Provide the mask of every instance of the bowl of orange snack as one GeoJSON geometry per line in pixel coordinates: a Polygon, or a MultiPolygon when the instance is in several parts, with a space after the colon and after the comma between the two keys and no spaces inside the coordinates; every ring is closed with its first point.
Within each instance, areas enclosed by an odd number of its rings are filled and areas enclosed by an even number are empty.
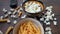
{"type": "Polygon", "coordinates": [[[30,18],[27,18],[20,20],[19,23],[16,24],[13,30],[13,34],[44,34],[44,30],[42,24],[38,21],[34,19],[30,18]]]}

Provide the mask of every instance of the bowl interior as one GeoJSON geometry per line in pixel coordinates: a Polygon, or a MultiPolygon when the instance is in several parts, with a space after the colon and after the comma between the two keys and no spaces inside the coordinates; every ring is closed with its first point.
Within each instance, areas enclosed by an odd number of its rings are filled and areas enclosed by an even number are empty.
{"type": "Polygon", "coordinates": [[[32,21],[33,24],[37,26],[35,27],[39,26],[40,28],[41,34],[44,34],[44,30],[43,27],[40,22],[34,19],[30,18],[24,18],[26,19],[22,19],[19,23],[16,24],[14,30],[13,29],[13,34],[18,34],[19,28],[21,23],[25,22],[26,21],[30,21],[28,20],[32,21]]]}
{"type": "MultiPolygon", "coordinates": [[[[42,9],[41,12],[43,12],[44,8],[43,2],[39,1],[25,1],[22,6],[23,6],[23,10],[28,13],[32,14],[32,13],[25,11],[25,6],[24,8],[25,4],[25,3],[30,2],[38,2],[40,5],[42,9]]],[[[35,13],[41,13],[39,12],[41,11],[37,12],[35,13]]],[[[33,14],[35,14],[34,12],[33,14]]]]}

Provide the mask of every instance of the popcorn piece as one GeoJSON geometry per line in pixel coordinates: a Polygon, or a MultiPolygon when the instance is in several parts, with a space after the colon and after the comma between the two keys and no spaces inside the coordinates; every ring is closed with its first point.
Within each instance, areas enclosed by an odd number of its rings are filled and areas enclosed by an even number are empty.
{"type": "Polygon", "coordinates": [[[47,7],[46,6],[46,10],[50,10],[48,11],[52,10],[53,7],[51,6],[47,7]]]}
{"type": "Polygon", "coordinates": [[[8,17],[8,14],[6,14],[5,17],[8,17]]]}
{"type": "Polygon", "coordinates": [[[45,20],[44,23],[47,23],[45,20]]]}
{"type": "Polygon", "coordinates": [[[57,20],[55,17],[54,20],[57,20]]]}
{"type": "Polygon", "coordinates": [[[46,12],[46,15],[51,15],[51,12],[46,12]]]}
{"type": "Polygon", "coordinates": [[[15,15],[11,15],[11,17],[16,18],[14,17],[18,17],[15,15]]]}
{"type": "Polygon", "coordinates": [[[46,25],[50,25],[50,22],[47,22],[46,25]]]}
{"type": "Polygon", "coordinates": [[[3,19],[5,17],[1,16],[0,19],[3,19]]]}
{"type": "Polygon", "coordinates": [[[14,20],[13,23],[16,24],[17,22],[17,20],[14,20]]]}
{"type": "Polygon", "coordinates": [[[3,33],[0,29],[0,34],[4,34],[3,33]]]}
{"type": "Polygon", "coordinates": [[[46,27],[45,30],[47,31],[51,31],[51,28],[50,27],[46,27]]]}
{"type": "Polygon", "coordinates": [[[56,15],[52,14],[53,17],[56,15]]]}
{"type": "Polygon", "coordinates": [[[50,34],[52,34],[52,32],[50,31],[47,32],[50,34]]]}
{"type": "Polygon", "coordinates": [[[46,17],[46,21],[49,21],[48,17],[47,19],[46,17]]]}
{"type": "Polygon", "coordinates": [[[53,20],[53,18],[54,17],[50,16],[50,20],[53,20]]]}
{"type": "Polygon", "coordinates": [[[44,18],[40,18],[41,21],[44,21],[44,18]]]}
{"type": "Polygon", "coordinates": [[[7,22],[10,23],[11,22],[8,18],[7,22]]]}
{"type": "Polygon", "coordinates": [[[48,19],[50,19],[50,16],[45,17],[48,19]]]}
{"type": "Polygon", "coordinates": [[[57,21],[53,21],[53,24],[56,25],[57,25],[57,21]]]}
{"type": "Polygon", "coordinates": [[[8,12],[7,11],[4,7],[3,10],[4,12],[8,12]]]}
{"type": "Polygon", "coordinates": [[[9,14],[11,14],[10,10],[8,13],[9,14]]]}
{"type": "Polygon", "coordinates": [[[10,10],[13,11],[15,10],[11,8],[10,10]]]}
{"type": "Polygon", "coordinates": [[[20,10],[23,10],[21,7],[20,10]]]}

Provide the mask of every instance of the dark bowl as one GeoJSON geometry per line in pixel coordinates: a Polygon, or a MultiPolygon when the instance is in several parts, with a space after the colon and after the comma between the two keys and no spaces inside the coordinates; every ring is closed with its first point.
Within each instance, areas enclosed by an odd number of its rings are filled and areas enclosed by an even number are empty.
{"type": "MultiPolygon", "coordinates": [[[[43,10],[44,12],[44,7],[43,2],[39,1],[35,1],[38,2],[42,5],[42,11],[40,12],[34,13],[30,13],[26,11],[25,10],[24,6],[26,2],[31,2],[29,1],[25,1],[22,5],[22,7],[24,11],[25,12],[29,15],[37,16],[41,14],[42,14],[43,10]]],[[[34,1],[33,0],[33,2],[34,2],[34,1]]]]}

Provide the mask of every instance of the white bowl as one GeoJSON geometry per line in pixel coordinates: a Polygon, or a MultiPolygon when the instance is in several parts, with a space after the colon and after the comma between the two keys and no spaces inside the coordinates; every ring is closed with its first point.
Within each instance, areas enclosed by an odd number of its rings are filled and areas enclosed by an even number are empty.
{"type": "Polygon", "coordinates": [[[40,28],[41,34],[44,34],[44,30],[42,24],[38,21],[34,19],[30,18],[26,18],[21,20],[20,19],[19,23],[16,24],[14,29],[13,30],[13,34],[18,34],[19,27],[22,22],[26,21],[31,20],[34,25],[39,26],[40,26],[40,28]]]}

